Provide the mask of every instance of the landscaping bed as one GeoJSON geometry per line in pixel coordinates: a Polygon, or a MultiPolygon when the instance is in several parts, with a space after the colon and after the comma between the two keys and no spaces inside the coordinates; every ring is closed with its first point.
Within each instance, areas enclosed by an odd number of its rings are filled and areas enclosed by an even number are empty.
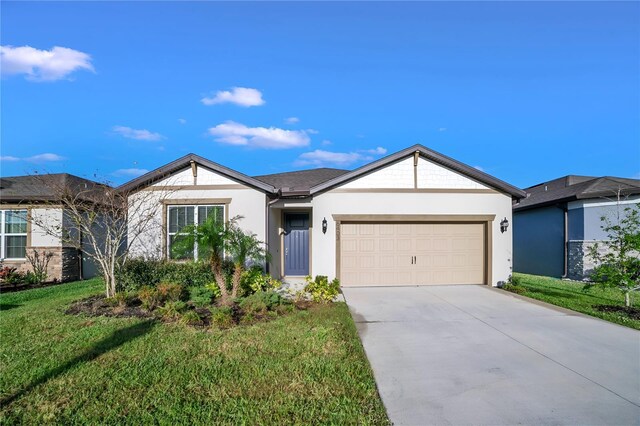
{"type": "Polygon", "coordinates": [[[0,424],[264,424],[388,424],[388,420],[350,314],[344,303],[306,304],[306,309],[296,309],[265,321],[223,329],[216,327],[196,327],[177,321],[166,323],[150,317],[124,317],[69,315],[64,313],[79,300],[97,308],[104,285],[99,279],[0,295],[0,409],[0,424]]]}
{"type": "Polygon", "coordinates": [[[635,329],[640,329],[640,297],[636,297],[629,309],[624,306],[624,295],[619,291],[612,288],[603,288],[599,286],[592,286],[585,288],[586,283],[518,273],[513,274],[515,284],[506,285],[505,289],[522,295],[576,311],[635,329]]]}

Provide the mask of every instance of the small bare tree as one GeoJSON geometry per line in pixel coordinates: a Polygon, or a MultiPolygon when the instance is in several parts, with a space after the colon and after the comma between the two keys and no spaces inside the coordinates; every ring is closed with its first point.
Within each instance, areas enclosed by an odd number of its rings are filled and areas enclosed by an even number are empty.
{"type": "Polygon", "coordinates": [[[40,175],[39,180],[48,190],[50,201],[45,202],[45,207],[62,209],[62,220],[53,220],[45,215],[30,215],[29,220],[41,228],[45,233],[60,238],[64,246],[76,248],[95,262],[105,282],[107,297],[113,297],[117,291],[116,273],[129,256],[129,248],[142,237],[151,233],[161,232],[161,205],[163,197],[167,196],[167,191],[139,191],[135,193],[119,190],[106,184],[91,182],[68,175],[64,175],[64,179],[55,179],[53,175],[40,175]],[[129,226],[131,216],[135,216],[135,226],[129,226]]]}
{"type": "Polygon", "coordinates": [[[35,279],[39,283],[45,282],[48,276],[48,266],[52,257],[54,256],[54,252],[42,250],[44,251],[33,250],[33,253],[26,252],[26,257],[28,261],[31,265],[35,279]]]}

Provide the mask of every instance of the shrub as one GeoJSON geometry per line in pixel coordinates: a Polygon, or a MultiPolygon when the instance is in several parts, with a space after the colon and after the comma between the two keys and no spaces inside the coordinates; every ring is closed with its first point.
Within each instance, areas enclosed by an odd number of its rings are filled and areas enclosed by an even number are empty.
{"type": "Polygon", "coordinates": [[[262,267],[254,266],[243,273],[241,281],[241,287],[245,295],[246,294],[251,294],[262,291],[264,292],[278,289],[282,286],[282,282],[268,275],[263,273],[262,267]]]}
{"type": "Polygon", "coordinates": [[[0,271],[0,279],[9,284],[15,286],[20,283],[25,282],[25,274],[17,271],[15,267],[4,266],[0,271]]]}
{"type": "Polygon", "coordinates": [[[522,286],[509,283],[506,283],[502,288],[507,291],[518,294],[523,294],[527,292],[526,288],[522,286]]]}
{"type": "Polygon", "coordinates": [[[194,287],[189,290],[189,299],[194,307],[205,307],[211,305],[213,301],[215,296],[213,291],[206,287],[194,287]]]}
{"type": "Polygon", "coordinates": [[[179,284],[169,283],[159,283],[156,288],[162,302],[169,301],[175,302],[182,300],[186,297],[186,293],[183,286],[179,284]]]}
{"type": "Polygon", "coordinates": [[[268,292],[260,291],[241,300],[239,304],[240,308],[246,313],[250,313],[264,315],[269,311],[275,310],[278,306],[287,304],[290,305],[291,303],[276,292],[270,291],[268,292]]]}
{"type": "Polygon", "coordinates": [[[325,303],[333,301],[339,293],[340,289],[339,282],[337,278],[329,282],[328,277],[326,276],[319,275],[312,279],[311,276],[306,277],[306,282],[305,291],[309,293],[313,301],[325,303]]]}
{"type": "Polygon", "coordinates": [[[515,286],[519,286],[521,283],[521,277],[518,276],[510,275],[507,283],[515,286]]]}
{"type": "Polygon", "coordinates": [[[39,284],[43,282],[39,276],[36,273],[29,271],[25,273],[22,280],[28,284],[35,285],[39,284]]]}
{"type": "Polygon", "coordinates": [[[128,292],[120,292],[115,294],[115,295],[112,299],[114,303],[121,307],[123,307],[130,306],[134,304],[136,299],[136,295],[134,293],[128,292]]]}
{"type": "Polygon", "coordinates": [[[200,316],[196,311],[192,310],[187,310],[189,311],[184,312],[180,318],[180,322],[187,325],[191,325],[193,326],[198,325],[202,325],[203,322],[201,317],[200,316]]]}
{"type": "Polygon", "coordinates": [[[215,281],[205,285],[204,288],[205,288],[212,292],[215,299],[217,299],[221,297],[221,292],[219,287],[215,281]]]}
{"type": "Polygon", "coordinates": [[[161,298],[156,289],[150,286],[144,286],[139,289],[138,293],[138,297],[140,300],[144,309],[150,311],[154,310],[157,306],[161,304],[161,298]]]}
{"type": "Polygon", "coordinates": [[[179,319],[187,307],[186,303],[182,301],[168,301],[162,306],[156,309],[158,313],[164,320],[174,320],[179,319]]]}
{"type": "Polygon", "coordinates": [[[6,281],[8,277],[9,277],[16,273],[17,269],[18,268],[7,266],[3,266],[0,270],[0,280],[6,281]]]}
{"type": "Polygon", "coordinates": [[[204,262],[177,262],[137,259],[129,259],[117,273],[118,291],[126,290],[131,291],[136,291],[144,286],[149,286],[154,287],[163,282],[180,284],[184,287],[204,286],[215,281],[213,274],[210,269],[209,265],[204,262]]]}
{"type": "Polygon", "coordinates": [[[234,325],[233,312],[231,308],[226,306],[221,307],[215,307],[210,309],[212,314],[211,318],[211,322],[218,327],[223,329],[232,327],[234,325]]]}

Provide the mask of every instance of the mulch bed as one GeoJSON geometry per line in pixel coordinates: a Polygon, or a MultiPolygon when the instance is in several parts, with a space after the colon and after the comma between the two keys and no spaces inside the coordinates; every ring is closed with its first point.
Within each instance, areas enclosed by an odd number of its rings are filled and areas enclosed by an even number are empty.
{"type": "Polygon", "coordinates": [[[97,295],[77,301],[70,306],[64,313],[71,315],[85,314],[91,316],[98,316],[117,317],[124,318],[128,317],[147,318],[153,317],[150,313],[144,310],[139,304],[131,306],[115,305],[109,302],[104,295],[97,295]]]}
{"type": "Polygon", "coordinates": [[[594,305],[593,308],[601,312],[619,313],[624,314],[630,318],[636,320],[640,320],[640,308],[634,307],[628,307],[613,305],[594,305]]]}

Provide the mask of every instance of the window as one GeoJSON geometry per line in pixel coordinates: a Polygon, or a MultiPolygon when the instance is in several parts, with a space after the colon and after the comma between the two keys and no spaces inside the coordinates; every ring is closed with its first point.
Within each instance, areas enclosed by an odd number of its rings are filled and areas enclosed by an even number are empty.
{"type": "Polygon", "coordinates": [[[24,259],[26,256],[27,230],[27,210],[0,210],[0,257],[4,259],[24,259]]]}
{"type": "Polygon", "coordinates": [[[172,259],[198,259],[198,247],[195,245],[192,252],[186,256],[180,257],[174,256],[172,252],[172,242],[180,235],[180,231],[186,226],[204,223],[209,217],[214,216],[216,221],[224,221],[224,205],[169,205],[167,213],[167,228],[167,249],[168,257],[172,259]]]}

